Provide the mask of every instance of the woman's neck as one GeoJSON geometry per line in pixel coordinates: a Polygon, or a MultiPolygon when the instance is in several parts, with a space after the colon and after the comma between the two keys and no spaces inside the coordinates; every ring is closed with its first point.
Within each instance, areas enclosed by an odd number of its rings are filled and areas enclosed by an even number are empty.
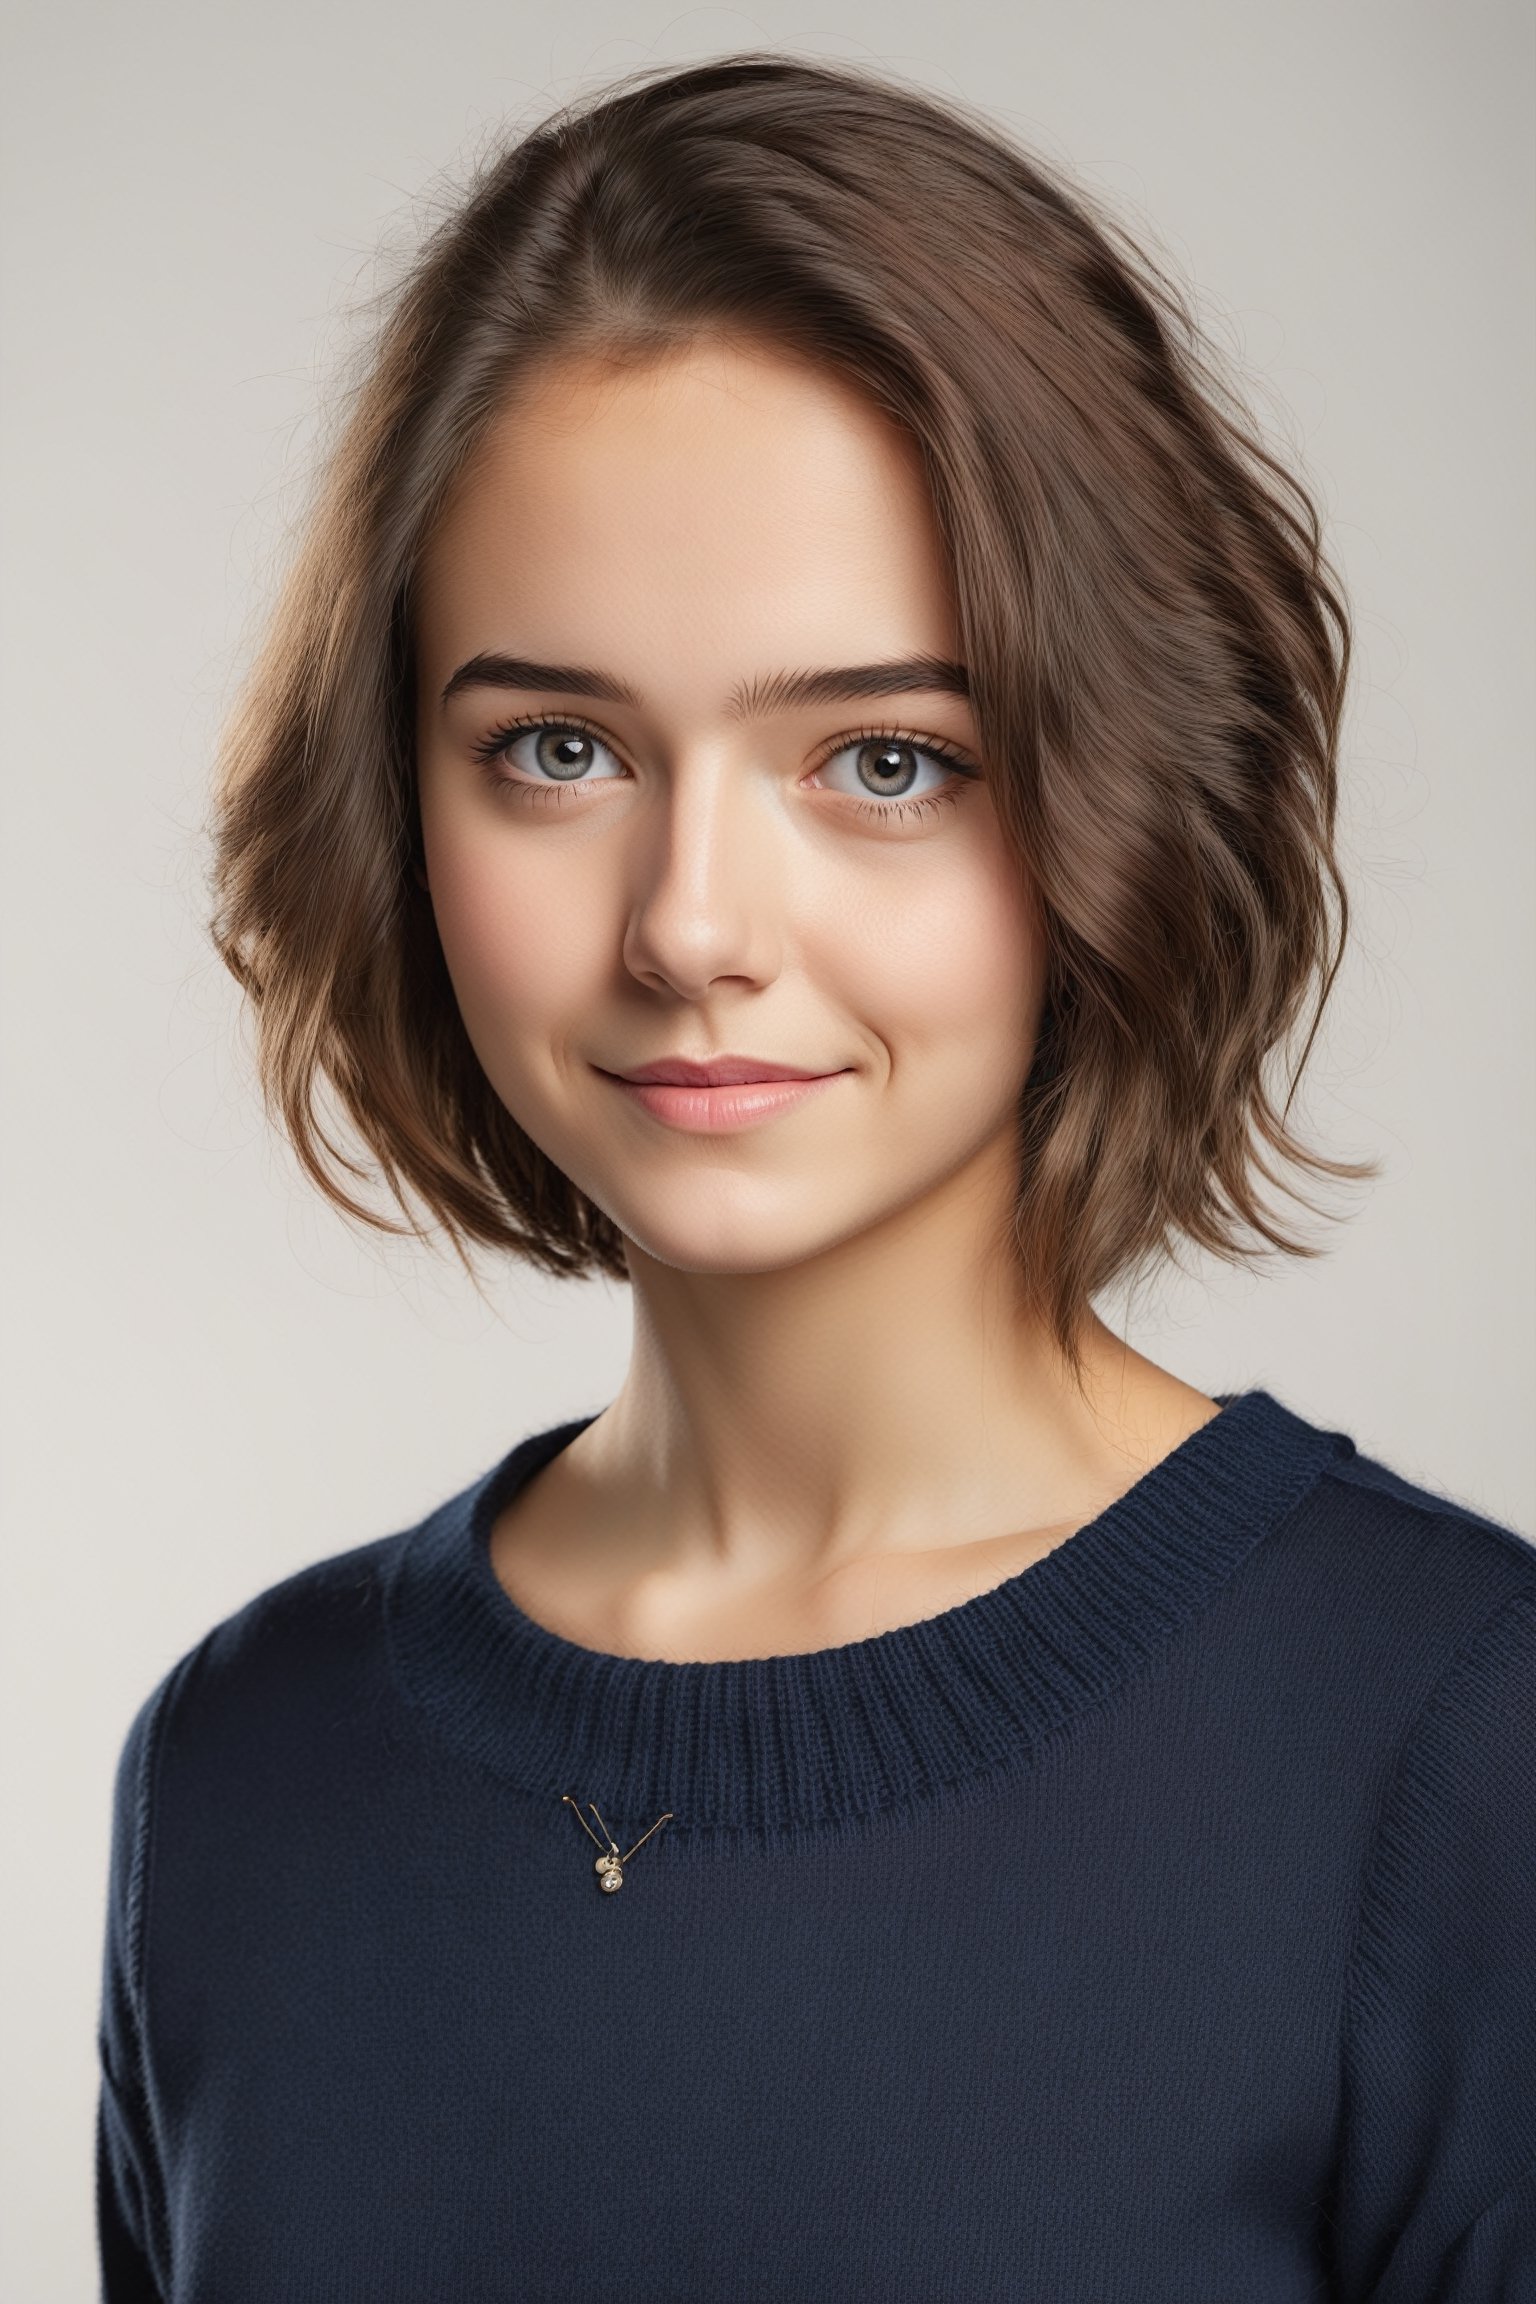
{"type": "Polygon", "coordinates": [[[985,1250],[984,1201],[973,1189],[940,1196],[827,1253],[757,1274],[680,1272],[632,1250],[636,1338],[630,1367],[614,1402],[515,1499],[493,1534],[492,1561],[505,1587],[529,1614],[570,1638],[619,1653],[688,1656],[765,1654],[837,1644],[935,1613],[1015,1574],[1098,1514],[1217,1411],[1215,1402],[1127,1347],[1092,1313],[1083,1321],[1081,1390],[1041,1322],[1022,1311],[1010,1262],[985,1250]]]}

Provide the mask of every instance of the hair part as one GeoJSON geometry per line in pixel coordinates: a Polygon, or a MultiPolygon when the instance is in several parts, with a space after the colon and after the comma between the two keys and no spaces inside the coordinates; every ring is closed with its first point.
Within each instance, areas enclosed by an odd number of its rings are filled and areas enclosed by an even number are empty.
{"type": "Polygon", "coordinates": [[[502,1249],[552,1273],[628,1276],[622,1232],[528,1137],[494,1093],[469,1043],[420,881],[411,600],[416,565],[455,480],[523,378],[567,355],[643,361],[710,331],[768,341],[834,367],[917,442],[947,552],[981,748],[1002,831],[1031,881],[1049,935],[1048,1001],[1019,1112],[1019,1179],[1005,1245],[1073,1373],[1090,1299],[1184,1237],[1224,1260],[1321,1251],[1285,1232],[1259,1199],[1260,1178],[1302,1200],[1286,1169],[1360,1181],[1380,1164],[1330,1159],[1291,1132],[1289,1110],[1343,956],[1349,905],[1334,851],[1338,738],[1350,653],[1350,620],[1307,489],[1268,449],[1214,364],[1180,291],[1109,217],[963,107],[845,67],[753,54],[680,71],[645,70],[563,111],[486,161],[394,294],[221,751],[214,820],[213,941],[256,1009],[262,1087],[307,1173],[346,1214],[376,1228],[502,1249]],[[1313,997],[1313,1016],[1283,1109],[1266,1076],[1313,997]],[[354,1188],[377,1176],[402,1212],[393,1219],[354,1188]]]}

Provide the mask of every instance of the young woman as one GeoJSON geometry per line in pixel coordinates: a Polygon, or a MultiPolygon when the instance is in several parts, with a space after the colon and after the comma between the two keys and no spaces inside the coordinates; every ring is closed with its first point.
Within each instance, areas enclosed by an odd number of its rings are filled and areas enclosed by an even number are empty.
{"type": "Polygon", "coordinates": [[[1079,196],[961,111],[847,71],[752,57],[627,83],[496,159],[423,251],[390,313],[227,745],[217,827],[218,945],[255,1003],[270,1098],[317,1182],[356,1215],[369,1159],[418,1229],[634,1288],[634,1358],[602,1411],[533,1434],[421,1524],[305,1570],[209,1633],[144,1705],[120,1770],[101,2046],[100,2212],[105,2294],[119,2300],[731,2299],[1462,2304],[1536,2294],[1536,1901],[1529,1768],[1536,1553],[1517,1535],[1397,1476],[1260,1388],[1204,1396],[1115,1337],[1092,1299],[1182,1237],[1234,1258],[1248,1236],[1297,1254],[1258,1181],[1371,1172],[1305,1148],[1270,1095],[1269,1062],[1334,981],[1347,913],[1331,844],[1349,623],[1307,499],[1224,396],[1175,289],[1079,196]]]}

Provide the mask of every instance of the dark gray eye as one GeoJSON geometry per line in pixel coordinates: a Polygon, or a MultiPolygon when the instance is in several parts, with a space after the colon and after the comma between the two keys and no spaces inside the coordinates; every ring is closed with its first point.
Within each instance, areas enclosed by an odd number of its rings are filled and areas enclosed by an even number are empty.
{"type": "Polygon", "coordinates": [[[861,794],[894,801],[927,796],[951,781],[957,772],[956,764],[916,743],[893,738],[876,738],[847,743],[826,759],[819,774],[828,787],[854,797],[861,794]],[[919,783],[926,770],[928,782],[919,783]]]}
{"type": "Polygon", "coordinates": [[[914,746],[904,742],[883,739],[866,741],[858,747],[857,772],[868,788],[881,797],[905,796],[917,774],[920,755],[914,746]]]}
{"type": "Polygon", "coordinates": [[[553,722],[532,724],[496,743],[495,756],[522,773],[517,780],[535,784],[573,784],[611,780],[625,773],[607,745],[590,732],[578,726],[553,722]]]}
{"type": "Polygon", "coordinates": [[[593,763],[598,748],[594,739],[581,730],[546,727],[535,732],[533,749],[535,762],[540,770],[562,781],[576,780],[584,776],[593,763]]]}

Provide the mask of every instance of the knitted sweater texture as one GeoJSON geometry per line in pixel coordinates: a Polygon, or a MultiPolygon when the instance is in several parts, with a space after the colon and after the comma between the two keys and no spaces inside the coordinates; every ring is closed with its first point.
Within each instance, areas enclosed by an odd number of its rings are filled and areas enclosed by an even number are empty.
{"type": "Polygon", "coordinates": [[[591,1419],[537,1433],[418,1525],[304,1569],[218,1625],[161,1681],[129,1729],[118,1772],[101,2001],[98,2214],[106,2304],[557,2304],[606,2292],[645,2304],[1536,2304],[1536,1546],[1255,1390],[1241,1392],[1095,1520],[993,1591],[916,1624],[818,1652],[694,1664],[611,1656],[570,1642],[524,1615],[493,1576],[487,1537],[503,1503],[591,1419]],[[670,1810],[609,1891],[565,1792],[596,1805],[622,1852],[670,1810]]]}

